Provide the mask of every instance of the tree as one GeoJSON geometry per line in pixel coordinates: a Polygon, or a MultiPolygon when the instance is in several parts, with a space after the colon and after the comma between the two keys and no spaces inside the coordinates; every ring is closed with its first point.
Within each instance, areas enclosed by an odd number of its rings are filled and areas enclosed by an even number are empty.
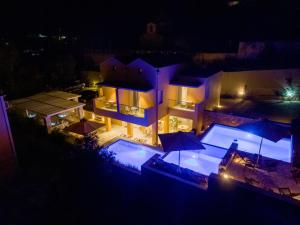
{"type": "Polygon", "coordinates": [[[94,151],[98,149],[99,148],[98,141],[98,137],[95,135],[88,135],[86,136],[82,137],[84,138],[78,139],[77,138],[76,143],[79,149],[85,150],[88,151],[94,151]]]}

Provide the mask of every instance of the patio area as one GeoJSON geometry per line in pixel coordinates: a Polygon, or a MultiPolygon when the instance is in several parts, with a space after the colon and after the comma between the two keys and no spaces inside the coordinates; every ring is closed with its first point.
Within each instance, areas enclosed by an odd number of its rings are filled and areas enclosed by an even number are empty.
{"type": "Polygon", "coordinates": [[[253,154],[245,153],[235,155],[231,163],[229,163],[226,169],[225,176],[248,184],[254,186],[261,188],[268,191],[280,194],[300,200],[300,186],[299,173],[296,177],[295,170],[290,163],[285,162],[264,157],[261,158],[258,168],[254,168],[253,164],[249,163],[252,158],[253,161],[253,154]]]}

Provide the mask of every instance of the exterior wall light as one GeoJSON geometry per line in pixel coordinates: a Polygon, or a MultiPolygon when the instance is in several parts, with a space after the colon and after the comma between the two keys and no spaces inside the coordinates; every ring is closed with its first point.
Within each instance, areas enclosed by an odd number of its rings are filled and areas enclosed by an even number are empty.
{"type": "Polygon", "coordinates": [[[226,173],[224,173],[223,176],[224,179],[228,179],[229,177],[230,176],[226,173]]]}
{"type": "Polygon", "coordinates": [[[244,97],[245,93],[245,91],[243,90],[239,90],[238,93],[239,98],[240,97],[244,97]]]}

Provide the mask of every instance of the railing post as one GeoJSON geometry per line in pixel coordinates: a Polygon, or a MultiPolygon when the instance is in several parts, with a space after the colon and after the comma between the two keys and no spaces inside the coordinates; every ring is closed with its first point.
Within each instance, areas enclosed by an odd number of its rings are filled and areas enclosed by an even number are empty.
{"type": "Polygon", "coordinates": [[[117,112],[120,112],[120,108],[119,99],[119,90],[120,89],[116,88],[116,100],[117,108],[117,112]]]}

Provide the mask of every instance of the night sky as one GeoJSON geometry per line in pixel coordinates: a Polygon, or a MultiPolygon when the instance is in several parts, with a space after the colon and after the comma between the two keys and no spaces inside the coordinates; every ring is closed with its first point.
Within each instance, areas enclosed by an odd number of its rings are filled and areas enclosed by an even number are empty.
{"type": "Polygon", "coordinates": [[[34,0],[22,1],[13,0],[2,3],[0,10],[1,33],[9,35],[36,32],[56,32],[60,27],[63,31],[81,35],[113,35],[125,33],[128,35],[133,35],[144,31],[146,22],[151,21],[163,21],[166,25],[165,33],[169,33],[201,35],[204,38],[216,37],[223,38],[227,38],[258,39],[262,38],[269,39],[297,39],[300,28],[300,1],[283,0],[279,1],[251,0],[240,0],[238,6],[228,7],[228,0],[209,0],[203,1],[198,0],[188,1],[177,0],[129,1],[103,0],[93,1],[70,1],[68,2],[56,0],[32,1],[34,0]]]}

